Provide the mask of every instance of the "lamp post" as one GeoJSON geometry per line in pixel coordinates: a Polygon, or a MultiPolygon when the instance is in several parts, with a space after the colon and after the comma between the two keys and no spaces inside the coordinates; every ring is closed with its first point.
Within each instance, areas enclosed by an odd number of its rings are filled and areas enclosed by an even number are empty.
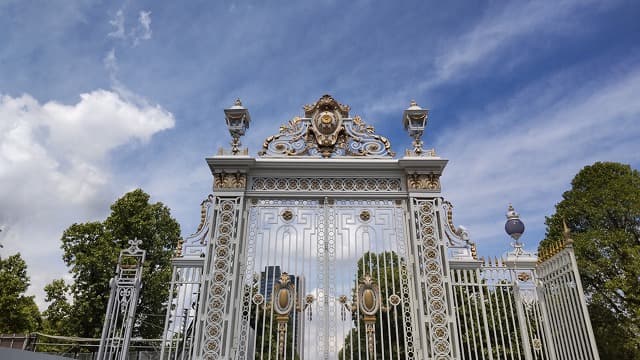
{"type": "Polygon", "coordinates": [[[405,129],[414,140],[413,143],[413,151],[416,155],[420,155],[423,151],[422,147],[423,143],[421,139],[427,122],[429,110],[421,108],[416,102],[415,100],[412,100],[409,107],[403,112],[403,124],[405,129]]]}
{"type": "Polygon", "coordinates": [[[232,146],[231,152],[234,156],[239,153],[241,144],[240,141],[240,137],[244,135],[250,124],[251,118],[248,109],[244,108],[239,98],[237,99],[233,106],[224,110],[227,127],[232,137],[231,147],[232,146]]]}
{"type": "Polygon", "coordinates": [[[515,240],[512,244],[514,251],[514,255],[519,255],[523,254],[523,244],[518,240],[525,231],[525,225],[520,219],[519,215],[510,203],[508,210],[506,214],[507,220],[505,224],[505,231],[509,236],[515,240]]]}

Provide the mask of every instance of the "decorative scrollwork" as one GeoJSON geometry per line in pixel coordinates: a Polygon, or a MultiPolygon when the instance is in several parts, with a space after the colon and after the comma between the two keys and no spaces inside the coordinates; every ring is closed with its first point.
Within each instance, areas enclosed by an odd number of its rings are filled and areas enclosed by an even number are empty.
{"type": "Polygon", "coordinates": [[[444,232],[449,241],[449,249],[455,249],[453,257],[460,258],[468,258],[478,260],[477,253],[477,248],[475,243],[471,241],[467,229],[462,226],[455,226],[453,222],[453,206],[449,201],[445,201],[441,204],[443,209],[446,214],[446,224],[444,227],[444,232]]]}
{"type": "Polygon", "coordinates": [[[279,315],[287,316],[287,320],[289,314],[293,308],[296,296],[295,293],[295,287],[291,280],[290,276],[286,272],[282,272],[280,279],[274,284],[273,292],[274,296],[273,307],[274,311],[279,315]]]}
{"type": "Polygon", "coordinates": [[[441,190],[440,179],[440,174],[420,174],[417,173],[413,174],[408,174],[407,178],[408,190],[420,190],[434,192],[438,192],[441,190]]]}
{"type": "Polygon", "coordinates": [[[246,186],[246,174],[240,173],[241,172],[234,173],[220,172],[215,174],[214,175],[214,190],[244,189],[246,186]]]}
{"type": "Polygon", "coordinates": [[[432,320],[428,323],[432,357],[437,359],[444,358],[450,358],[452,353],[452,345],[448,322],[447,304],[445,282],[445,271],[441,251],[442,244],[437,235],[437,220],[436,205],[434,200],[413,199],[413,205],[416,221],[416,237],[420,245],[418,256],[422,274],[421,278],[423,291],[423,298],[428,300],[427,312],[432,320]]]}
{"type": "Polygon", "coordinates": [[[391,145],[388,139],[375,133],[373,127],[364,123],[360,117],[349,118],[349,107],[339,103],[329,95],[324,95],[315,103],[304,107],[305,114],[303,118],[296,117],[287,124],[280,127],[280,133],[269,137],[265,141],[259,155],[272,157],[293,156],[307,156],[328,158],[339,156],[347,156],[392,157],[396,154],[391,149],[391,145]]]}
{"type": "Polygon", "coordinates": [[[203,359],[220,359],[222,350],[224,309],[227,299],[230,274],[233,264],[233,260],[231,248],[231,241],[236,237],[239,197],[223,198],[217,197],[215,206],[218,214],[212,239],[214,251],[210,254],[212,258],[210,271],[211,279],[207,290],[210,297],[206,305],[203,347],[203,359]]]}
{"type": "Polygon", "coordinates": [[[360,312],[365,315],[365,322],[367,319],[367,317],[373,317],[374,321],[377,313],[380,308],[380,294],[378,286],[370,275],[366,274],[359,280],[358,295],[359,303],[358,303],[360,312]]]}
{"type": "Polygon", "coordinates": [[[522,282],[526,282],[531,279],[531,275],[529,273],[525,272],[519,272],[517,276],[518,280],[522,282]]]}
{"type": "Polygon", "coordinates": [[[136,238],[133,240],[128,240],[129,247],[126,249],[124,250],[130,254],[136,254],[141,252],[142,251],[139,247],[140,243],[141,245],[143,241],[136,238]]]}
{"type": "Polygon", "coordinates": [[[373,191],[380,192],[399,192],[403,190],[400,178],[333,178],[311,177],[253,177],[250,182],[249,191],[291,191],[314,192],[369,192],[373,191]]]}
{"type": "Polygon", "coordinates": [[[176,250],[176,257],[191,256],[197,256],[204,257],[204,249],[207,244],[208,235],[211,227],[212,219],[210,215],[213,210],[214,199],[214,195],[209,195],[206,199],[202,201],[200,205],[201,209],[201,215],[200,222],[195,232],[184,239],[179,239],[176,250]]]}

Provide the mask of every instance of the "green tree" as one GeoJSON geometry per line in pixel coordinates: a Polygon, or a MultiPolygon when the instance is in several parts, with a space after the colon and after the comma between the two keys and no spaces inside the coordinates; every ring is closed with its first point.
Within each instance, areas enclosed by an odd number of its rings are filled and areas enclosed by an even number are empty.
{"type": "Polygon", "coordinates": [[[146,250],[146,257],[143,273],[141,300],[138,307],[138,311],[136,334],[148,338],[159,338],[164,330],[164,323],[168,293],[168,285],[171,279],[171,262],[177,242],[180,238],[180,226],[170,213],[170,209],[160,202],[149,204],[150,196],[141,190],[137,189],[127,194],[115,202],[111,207],[112,212],[105,222],[106,227],[114,239],[127,240],[137,238],[143,241],[141,248],[146,250]]]}
{"type": "Polygon", "coordinates": [[[101,222],[91,222],[80,224],[74,224],[64,231],[62,238],[63,259],[70,268],[73,279],[70,289],[73,304],[70,310],[68,328],[71,335],[83,337],[100,337],[103,320],[109,295],[109,280],[113,276],[118,252],[122,245],[114,240],[101,222]]]}
{"type": "Polygon", "coordinates": [[[640,306],[640,173],[628,165],[606,162],[598,162],[582,169],[572,181],[572,188],[563,194],[563,199],[556,206],[556,213],[546,219],[547,228],[545,240],[539,245],[542,248],[553,241],[561,238],[564,219],[572,232],[575,252],[601,358],[610,359],[640,359],[640,351],[640,306]]]}
{"type": "Polygon", "coordinates": [[[70,268],[74,280],[69,289],[73,299],[68,319],[68,328],[71,335],[86,337],[100,337],[109,294],[109,281],[114,275],[118,255],[121,249],[128,247],[128,241],[135,238],[142,240],[140,247],[146,251],[146,259],[143,271],[142,288],[135,322],[134,335],[146,338],[157,338],[162,334],[171,270],[170,260],[180,235],[179,224],[171,217],[169,209],[161,203],[149,203],[150,196],[138,188],[126,194],[115,202],[111,207],[111,215],[103,222],[92,222],[72,225],[64,231],[62,238],[63,259],[70,268]]]}
{"type": "Polygon", "coordinates": [[[27,333],[38,330],[41,321],[40,317],[40,313],[34,301],[34,296],[24,296],[30,284],[30,280],[27,274],[27,265],[19,253],[4,259],[0,259],[0,333],[27,333]]]}
{"type": "Polygon", "coordinates": [[[63,335],[67,335],[70,333],[68,328],[69,324],[69,318],[71,311],[71,306],[68,301],[67,296],[70,289],[63,279],[58,279],[45,286],[45,301],[50,303],[48,307],[43,313],[43,331],[46,333],[57,333],[63,335]]]}
{"type": "MultiPolygon", "coordinates": [[[[42,314],[43,319],[42,324],[42,331],[46,334],[71,335],[69,318],[72,310],[67,298],[70,288],[63,279],[58,279],[45,286],[45,301],[50,303],[48,307],[42,314]]],[[[57,343],[57,340],[46,337],[40,337],[38,340],[38,351],[45,352],[50,352],[61,353],[69,350],[69,346],[65,345],[49,345],[46,343],[57,343]]]]}

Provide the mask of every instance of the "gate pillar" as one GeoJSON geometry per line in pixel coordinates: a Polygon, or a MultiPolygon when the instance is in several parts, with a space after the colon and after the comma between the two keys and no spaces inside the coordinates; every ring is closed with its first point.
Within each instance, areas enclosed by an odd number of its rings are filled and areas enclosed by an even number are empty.
{"type": "Polygon", "coordinates": [[[457,359],[454,339],[457,339],[453,306],[451,283],[449,273],[448,247],[445,238],[444,230],[441,225],[446,223],[442,203],[440,177],[447,162],[429,153],[429,157],[412,156],[399,160],[400,166],[405,168],[410,212],[410,231],[412,239],[414,258],[414,272],[416,276],[416,289],[418,297],[417,309],[420,321],[419,330],[423,355],[424,359],[457,359]]]}
{"type": "Polygon", "coordinates": [[[234,315],[237,311],[235,299],[239,298],[239,276],[241,272],[238,256],[242,235],[242,218],[247,179],[246,170],[255,159],[246,156],[219,156],[207,159],[214,178],[213,187],[214,192],[212,217],[209,221],[212,225],[208,241],[208,247],[205,253],[203,281],[203,291],[200,300],[197,329],[195,336],[197,346],[194,347],[194,357],[204,359],[225,359],[232,358],[233,352],[231,345],[233,341],[234,315]]]}

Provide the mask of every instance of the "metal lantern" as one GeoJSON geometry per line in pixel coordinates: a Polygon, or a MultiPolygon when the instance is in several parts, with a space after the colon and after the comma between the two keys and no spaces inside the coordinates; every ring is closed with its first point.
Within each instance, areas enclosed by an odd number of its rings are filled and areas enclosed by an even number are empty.
{"type": "Polygon", "coordinates": [[[525,225],[520,219],[519,215],[510,203],[508,210],[506,214],[507,220],[505,224],[505,230],[508,235],[518,242],[519,239],[525,230],[525,225]]]}
{"type": "Polygon", "coordinates": [[[248,109],[244,108],[239,98],[237,99],[232,107],[225,109],[224,110],[227,127],[233,139],[231,143],[232,147],[232,152],[234,155],[238,153],[240,145],[240,137],[244,135],[250,124],[251,118],[248,109]]]}
{"type": "Polygon", "coordinates": [[[410,136],[414,138],[413,144],[415,153],[418,154],[422,153],[422,142],[421,138],[425,129],[428,117],[428,109],[423,109],[413,100],[412,100],[409,107],[403,113],[403,122],[405,130],[409,133],[410,136]]]}

